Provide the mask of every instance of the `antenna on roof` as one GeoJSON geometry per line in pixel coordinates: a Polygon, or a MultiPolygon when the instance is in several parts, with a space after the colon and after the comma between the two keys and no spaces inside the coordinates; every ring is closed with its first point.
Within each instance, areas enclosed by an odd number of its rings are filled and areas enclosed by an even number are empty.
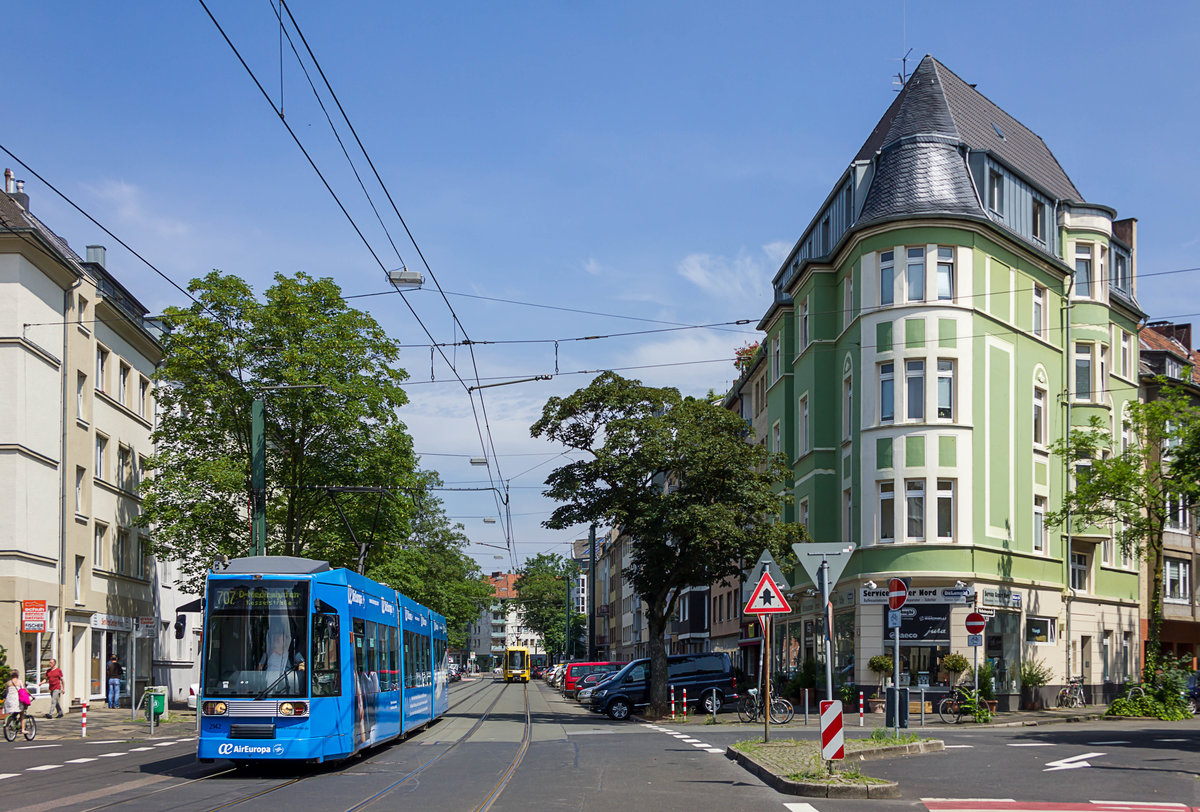
{"type": "Polygon", "coordinates": [[[907,20],[907,0],[904,0],[902,7],[902,44],[903,56],[897,61],[901,61],[901,69],[893,81],[893,85],[895,92],[900,92],[906,83],[909,77],[907,70],[907,60],[913,49],[907,47],[907,36],[906,32],[907,20]]]}

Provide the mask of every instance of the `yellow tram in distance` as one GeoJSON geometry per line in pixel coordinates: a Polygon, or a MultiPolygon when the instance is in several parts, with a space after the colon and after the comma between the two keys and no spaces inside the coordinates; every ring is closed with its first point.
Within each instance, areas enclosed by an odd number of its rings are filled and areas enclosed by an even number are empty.
{"type": "Polygon", "coordinates": [[[528,649],[524,647],[507,647],[504,654],[503,671],[503,678],[505,682],[523,682],[528,683],[530,676],[530,661],[528,649]]]}

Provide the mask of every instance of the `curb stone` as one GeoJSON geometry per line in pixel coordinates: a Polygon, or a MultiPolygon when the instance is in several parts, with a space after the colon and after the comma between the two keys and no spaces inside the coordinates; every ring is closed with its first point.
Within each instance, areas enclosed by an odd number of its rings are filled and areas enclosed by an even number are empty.
{"type": "MultiPolygon", "coordinates": [[[[850,799],[901,798],[897,782],[890,782],[875,784],[831,784],[790,780],[777,774],[751,756],[729,747],[726,751],[726,757],[734,761],[768,785],[780,793],[806,797],[821,797],[850,799]]],[[[884,749],[880,747],[875,753],[884,749]]]]}

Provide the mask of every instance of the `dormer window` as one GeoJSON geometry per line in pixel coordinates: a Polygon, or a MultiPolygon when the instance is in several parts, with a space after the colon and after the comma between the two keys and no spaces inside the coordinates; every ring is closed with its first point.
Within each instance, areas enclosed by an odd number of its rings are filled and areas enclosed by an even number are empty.
{"type": "Polygon", "coordinates": [[[1045,212],[1045,205],[1040,201],[1035,198],[1032,202],[1032,235],[1035,240],[1042,243],[1046,243],[1045,212]]]}
{"type": "Polygon", "coordinates": [[[993,170],[989,174],[989,188],[988,193],[989,207],[994,213],[1002,215],[1003,211],[1004,196],[1003,189],[1003,176],[1001,172],[993,170]]]}
{"type": "Polygon", "coordinates": [[[1184,367],[1180,361],[1168,355],[1165,360],[1165,373],[1167,377],[1178,379],[1182,379],[1184,367]]]}

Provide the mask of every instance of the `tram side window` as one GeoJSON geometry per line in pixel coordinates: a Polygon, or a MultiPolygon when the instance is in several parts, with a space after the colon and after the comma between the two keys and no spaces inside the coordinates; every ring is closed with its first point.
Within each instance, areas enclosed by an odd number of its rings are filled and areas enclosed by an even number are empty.
{"type": "Polygon", "coordinates": [[[376,634],[376,624],[368,620],[365,624],[366,658],[366,679],[365,686],[368,693],[375,693],[379,692],[378,667],[378,656],[376,634]]]}
{"type": "Polygon", "coordinates": [[[389,691],[397,691],[400,687],[400,642],[398,642],[398,629],[394,626],[388,626],[388,638],[390,646],[388,665],[388,672],[391,676],[389,691]]]}
{"type": "Polygon", "coordinates": [[[414,636],[412,632],[405,630],[403,631],[404,653],[403,661],[404,677],[404,686],[407,688],[415,687],[416,664],[414,660],[415,653],[414,636]]]}
{"type": "Polygon", "coordinates": [[[355,671],[360,685],[366,672],[366,654],[364,637],[365,633],[365,621],[360,618],[353,618],[353,643],[355,651],[355,671]]]}
{"type": "Polygon", "coordinates": [[[432,676],[431,648],[431,639],[423,636],[419,638],[423,656],[422,681],[422,685],[427,686],[432,685],[433,681],[432,676]]]}
{"type": "Polygon", "coordinates": [[[340,656],[339,617],[335,614],[313,614],[312,646],[311,692],[314,697],[325,696],[337,696],[341,694],[340,675],[340,656]]]}

